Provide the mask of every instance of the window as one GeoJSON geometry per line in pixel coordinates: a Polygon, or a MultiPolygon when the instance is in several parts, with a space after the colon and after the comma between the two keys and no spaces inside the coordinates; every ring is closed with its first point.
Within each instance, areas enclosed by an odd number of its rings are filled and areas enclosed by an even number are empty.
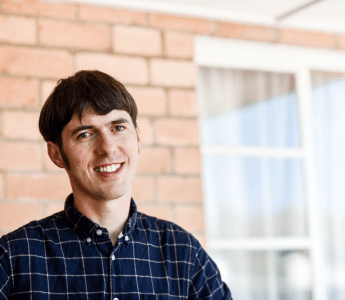
{"type": "Polygon", "coordinates": [[[345,55],[331,51],[267,44],[234,41],[220,38],[198,37],[195,46],[196,51],[195,60],[198,67],[198,96],[200,107],[201,148],[203,159],[203,179],[208,243],[209,251],[219,267],[235,298],[242,299],[344,299],[345,268],[343,232],[345,217],[344,193],[345,162],[342,157],[345,152],[345,117],[345,55]]]}

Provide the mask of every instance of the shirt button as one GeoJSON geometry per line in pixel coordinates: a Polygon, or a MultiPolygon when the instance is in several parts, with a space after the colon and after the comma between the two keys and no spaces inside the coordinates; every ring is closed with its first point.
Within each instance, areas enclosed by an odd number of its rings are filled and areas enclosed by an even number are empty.
{"type": "Polygon", "coordinates": [[[112,260],[115,260],[115,256],[114,253],[111,257],[112,260]]]}
{"type": "Polygon", "coordinates": [[[129,241],[129,238],[126,234],[125,239],[125,241],[129,241]]]}
{"type": "Polygon", "coordinates": [[[92,241],[90,237],[89,237],[85,240],[89,243],[92,241]]]}
{"type": "Polygon", "coordinates": [[[100,236],[101,234],[102,236],[102,232],[103,233],[101,229],[97,229],[96,232],[96,234],[100,236]]]}

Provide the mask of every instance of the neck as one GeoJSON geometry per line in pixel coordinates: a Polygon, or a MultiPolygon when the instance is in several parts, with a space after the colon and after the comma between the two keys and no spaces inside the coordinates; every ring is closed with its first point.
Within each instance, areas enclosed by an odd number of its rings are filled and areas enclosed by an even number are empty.
{"type": "Polygon", "coordinates": [[[130,191],[123,196],[119,198],[112,200],[103,200],[95,199],[87,195],[82,195],[74,194],[74,205],[77,210],[84,215],[102,227],[107,229],[110,235],[113,245],[115,245],[118,236],[123,229],[127,221],[129,215],[131,195],[130,191]]]}

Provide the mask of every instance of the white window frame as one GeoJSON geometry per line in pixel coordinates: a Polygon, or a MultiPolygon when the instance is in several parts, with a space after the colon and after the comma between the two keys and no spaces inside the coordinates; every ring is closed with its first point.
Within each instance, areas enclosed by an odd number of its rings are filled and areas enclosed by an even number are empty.
{"type": "MultiPolygon", "coordinates": [[[[345,73],[345,51],[312,48],[268,43],[242,41],[216,37],[199,36],[195,37],[195,48],[194,62],[197,67],[216,67],[234,69],[242,69],[295,74],[297,88],[301,141],[301,148],[256,147],[238,146],[200,146],[202,155],[211,154],[222,154],[249,157],[275,157],[301,159],[304,165],[307,203],[307,212],[309,228],[309,236],[302,238],[285,237],[279,238],[214,239],[208,235],[208,250],[280,250],[309,249],[311,258],[313,275],[312,294],[314,300],[323,300],[327,299],[326,291],[325,268],[323,260],[324,256],[324,246],[321,231],[320,212],[317,204],[317,191],[313,131],[313,127],[311,99],[311,71],[320,71],[345,73]]],[[[199,99],[203,98],[198,96],[201,113],[203,104],[199,99]]]]}

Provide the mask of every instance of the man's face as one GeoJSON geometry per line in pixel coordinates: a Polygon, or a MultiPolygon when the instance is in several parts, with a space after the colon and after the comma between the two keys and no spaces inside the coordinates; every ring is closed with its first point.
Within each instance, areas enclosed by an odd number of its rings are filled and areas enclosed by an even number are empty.
{"type": "Polygon", "coordinates": [[[76,114],[62,131],[62,150],[69,162],[70,168],[65,168],[69,176],[73,192],[77,196],[87,196],[99,200],[112,200],[123,196],[130,191],[138,163],[139,144],[140,140],[139,133],[133,124],[130,116],[126,111],[120,110],[114,110],[105,115],[99,115],[87,108],[83,113],[81,121],[76,114]]]}

